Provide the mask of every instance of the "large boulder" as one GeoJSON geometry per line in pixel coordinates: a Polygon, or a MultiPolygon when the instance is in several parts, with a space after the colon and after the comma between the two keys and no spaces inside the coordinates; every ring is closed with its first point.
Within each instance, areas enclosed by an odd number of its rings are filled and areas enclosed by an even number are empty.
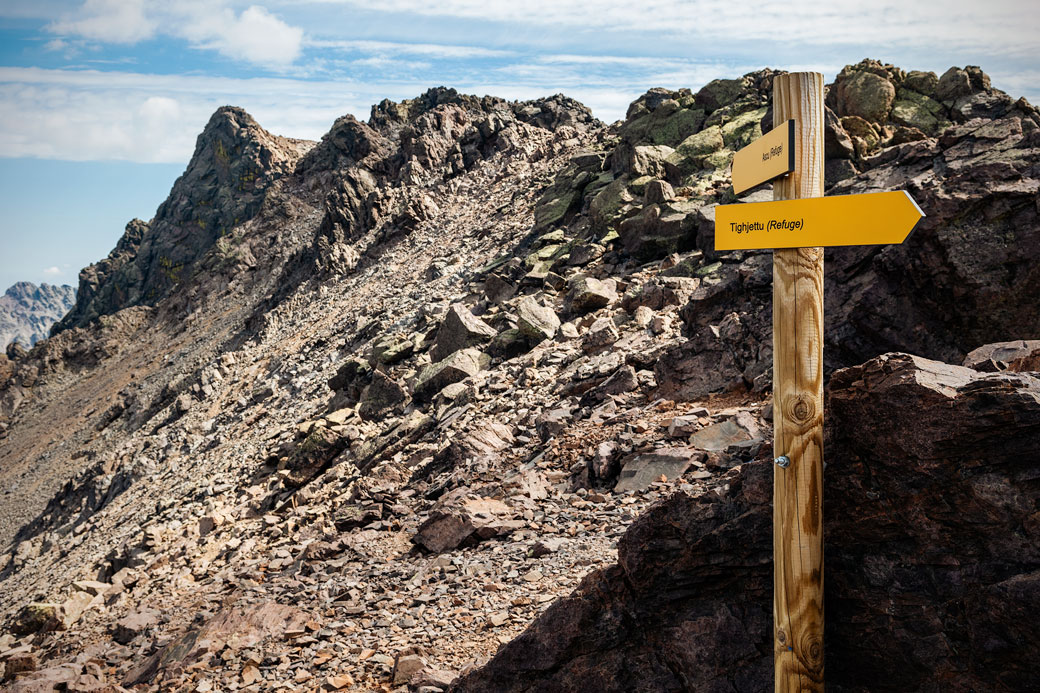
{"type": "Polygon", "coordinates": [[[873,122],[881,122],[886,119],[896,95],[896,90],[890,81],[871,72],[863,71],[855,73],[847,79],[837,83],[837,113],[842,116],[848,115],[857,116],[873,122]]]}
{"type": "Polygon", "coordinates": [[[407,392],[397,381],[380,371],[374,371],[370,382],[362,391],[357,411],[358,415],[365,419],[372,420],[377,420],[396,408],[407,400],[407,392]]]}
{"type": "Polygon", "coordinates": [[[715,160],[711,157],[725,147],[722,128],[718,126],[706,128],[682,141],[664,160],[664,164],[673,182],[680,183],[689,175],[708,168],[714,168],[715,160]]]}
{"type": "Polygon", "coordinates": [[[505,503],[494,499],[465,497],[465,489],[458,489],[441,500],[432,510],[428,518],[418,529],[412,540],[416,545],[434,553],[452,550],[460,546],[507,534],[523,526],[523,521],[512,519],[513,513],[505,503]]]}
{"type": "Polygon", "coordinates": [[[608,306],[618,298],[614,280],[610,279],[605,281],[590,277],[579,275],[571,280],[569,289],[565,299],[565,306],[568,311],[577,314],[584,314],[608,306]]]}
{"type": "MultiPolygon", "coordinates": [[[[1026,374],[985,374],[904,354],[890,354],[833,375],[828,397],[825,493],[825,586],[827,689],[852,692],[944,690],[963,692],[985,690],[1025,691],[1040,688],[1040,635],[1034,616],[1040,609],[1040,530],[1035,511],[1040,498],[1040,456],[1035,443],[1040,427],[1040,379],[1026,374]]],[[[570,596],[558,601],[483,667],[457,680],[452,691],[763,691],[772,687],[772,463],[765,458],[731,470],[710,489],[692,496],[679,492],[645,512],[620,539],[617,565],[589,574],[570,596]]]]}
{"type": "Polygon", "coordinates": [[[435,360],[440,360],[460,349],[479,345],[490,340],[496,336],[496,330],[488,325],[481,319],[473,315],[467,307],[461,304],[453,304],[449,309],[438,331],[435,343],[431,351],[431,357],[435,360]]]}
{"type": "Polygon", "coordinates": [[[476,348],[467,348],[455,352],[444,359],[426,367],[417,375],[413,390],[413,397],[419,401],[429,400],[447,385],[458,382],[475,375],[486,368],[490,362],[490,358],[476,348]]]}
{"type": "Polygon", "coordinates": [[[939,138],[889,147],[863,161],[864,173],[836,184],[828,194],[860,193],[905,186],[927,216],[903,244],[875,247],[855,246],[827,249],[825,274],[826,356],[829,367],[850,365],[885,351],[906,351],[949,362],[961,362],[968,351],[988,342],[1035,338],[1040,320],[1040,265],[1034,259],[1040,255],[1040,214],[1035,202],[1040,185],[1040,113],[1024,101],[1000,117],[947,128],[939,138]]]}
{"type": "Polygon", "coordinates": [[[532,342],[537,342],[554,337],[561,324],[560,319],[552,309],[541,304],[532,296],[525,296],[516,304],[517,321],[518,329],[521,335],[532,342]]]}
{"type": "Polygon", "coordinates": [[[627,252],[638,260],[645,262],[662,258],[672,253],[688,251],[696,244],[698,226],[702,220],[699,213],[703,206],[703,202],[697,200],[679,198],[646,205],[639,214],[623,221],[618,228],[619,239],[627,252]]]}

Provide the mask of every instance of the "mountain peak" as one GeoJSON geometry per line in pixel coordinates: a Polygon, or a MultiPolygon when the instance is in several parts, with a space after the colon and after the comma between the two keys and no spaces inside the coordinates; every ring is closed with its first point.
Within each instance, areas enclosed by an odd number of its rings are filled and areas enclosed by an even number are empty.
{"type": "Polygon", "coordinates": [[[0,299],[0,349],[15,340],[27,346],[31,346],[41,339],[46,338],[52,325],[66,314],[73,305],[75,299],[76,291],[73,287],[66,285],[59,286],[43,283],[38,286],[30,282],[20,281],[8,288],[0,299]]]}
{"type": "Polygon", "coordinates": [[[248,112],[236,106],[222,106],[215,111],[197,139],[195,151],[184,173],[177,179],[168,197],[160,206],[150,224],[136,219],[129,223],[113,254],[103,261],[84,270],[81,276],[81,291],[75,309],[55,327],[56,331],[84,324],[94,318],[132,305],[153,304],[168,294],[191,273],[199,259],[222,237],[257,213],[271,184],[293,170],[296,162],[314,143],[274,135],[262,128],[248,112]]]}

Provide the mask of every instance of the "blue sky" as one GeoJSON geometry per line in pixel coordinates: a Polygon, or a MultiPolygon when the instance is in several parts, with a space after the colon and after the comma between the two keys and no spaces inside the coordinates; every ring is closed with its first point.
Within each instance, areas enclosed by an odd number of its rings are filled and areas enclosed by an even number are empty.
{"type": "Polygon", "coordinates": [[[0,290],[18,280],[76,283],[77,269],[107,255],[131,217],[150,218],[191,155],[196,137],[214,109],[226,103],[244,107],[270,132],[316,140],[344,112],[366,118],[372,102],[413,97],[431,86],[446,85],[473,93],[523,99],[563,92],[588,104],[597,116],[608,121],[623,117],[627,103],[652,86],[697,88],[715,77],[734,77],[762,67],[819,70],[830,80],[842,66],[870,56],[910,69],[942,71],[953,65],[980,64],[999,89],[1040,102],[1040,3],[999,0],[983,3],[959,0],[911,2],[825,0],[779,3],[732,0],[704,2],[617,0],[579,3],[560,0],[444,0],[434,3],[405,0],[295,0],[236,2],[229,0],[4,0],[0,16],[0,290]]]}

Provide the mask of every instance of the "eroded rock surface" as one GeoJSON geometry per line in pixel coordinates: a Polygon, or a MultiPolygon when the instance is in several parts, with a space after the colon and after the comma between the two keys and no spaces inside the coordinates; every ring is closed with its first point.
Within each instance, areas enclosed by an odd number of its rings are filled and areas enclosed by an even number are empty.
{"type": "MultiPolygon", "coordinates": [[[[1036,525],[1040,466],[1040,378],[1029,374],[987,374],[903,354],[889,354],[834,374],[828,394],[825,489],[827,686],[840,691],[977,690],[1032,690],[1040,681],[1034,662],[1040,651],[1040,632],[1030,615],[1040,606],[1040,526],[1036,525]]],[[[459,679],[452,691],[671,691],[762,691],[771,687],[772,467],[768,459],[741,465],[700,496],[677,494],[649,509],[620,540],[617,565],[589,575],[569,597],[552,605],[526,632],[502,648],[487,666],[459,679]]]]}

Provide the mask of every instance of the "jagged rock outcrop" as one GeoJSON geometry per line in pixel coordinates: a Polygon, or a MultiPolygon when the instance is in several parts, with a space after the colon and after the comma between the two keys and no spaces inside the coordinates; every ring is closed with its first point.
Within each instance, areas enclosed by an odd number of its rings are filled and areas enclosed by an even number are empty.
{"type": "Polygon", "coordinates": [[[864,159],[862,174],[834,185],[828,194],[867,192],[905,186],[928,216],[906,242],[896,246],[839,248],[827,250],[825,314],[829,323],[826,350],[830,365],[848,365],[883,351],[900,350],[958,363],[969,350],[991,341],[1036,338],[1040,311],[1034,298],[1040,294],[1040,267],[1032,260],[1040,250],[1040,218],[1035,202],[1040,186],[1040,113],[1023,99],[1015,102],[1000,91],[985,88],[951,102],[950,116],[957,124],[939,132],[938,136],[890,146],[864,159]]]}
{"type": "MultiPolygon", "coordinates": [[[[990,87],[988,78],[976,68],[950,70],[964,85],[935,102],[944,119],[907,140],[907,127],[897,122],[900,105],[916,89],[938,89],[931,73],[908,73],[870,60],[844,69],[827,94],[840,119],[828,117],[828,142],[852,138],[853,151],[828,149],[827,156],[850,157],[856,168],[854,176],[832,184],[827,194],[852,194],[906,188],[928,216],[903,245],[827,248],[825,258],[825,356],[828,369],[851,365],[883,351],[900,350],[958,363],[968,351],[991,340],[1035,338],[1040,316],[1034,296],[1040,295],[1040,269],[1032,260],[1040,250],[1040,219],[1034,202],[1040,187],[1040,117],[1036,108],[990,87]],[[874,138],[860,139],[848,123],[867,123],[874,138]],[[883,109],[874,103],[889,103],[889,93],[903,94],[883,109]]],[[[667,396],[696,397],[721,389],[762,386],[754,381],[771,368],[771,297],[768,253],[742,252],[720,254],[713,252],[713,211],[705,204],[686,202],[690,209],[665,227],[655,204],[619,223],[624,246],[643,260],[680,247],[677,239],[695,234],[697,247],[715,263],[688,272],[701,279],[701,287],[682,311],[689,341],[666,354],[655,370],[667,396]]]]}
{"type": "MultiPolygon", "coordinates": [[[[1035,374],[985,374],[903,354],[890,354],[835,374],[828,393],[825,491],[827,687],[838,691],[979,690],[1029,691],[1040,684],[1040,675],[1032,664],[1040,653],[1040,634],[1030,615],[1040,606],[1040,530],[1035,517],[1040,494],[1040,455],[1034,442],[1040,430],[1040,381],[1035,374]]],[[[458,680],[451,691],[762,691],[771,687],[772,465],[767,459],[737,467],[701,496],[677,494],[650,509],[629,529],[619,544],[617,565],[589,575],[571,596],[551,606],[524,634],[502,647],[488,665],[458,680]]]]}
{"type": "Polygon", "coordinates": [[[373,245],[399,234],[408,233],[438,210],[429,194],[411,186],[427,187],[454,177],[495,154],[516,150],[529,141],[532,127],[554,132],[583,131],[600,124],[585,106],[562,95],[525,102],[509,102],[499,98],[464,95],[451,88],[437,87],[414,99],[397,102],[386,100],[373,106],[368,124],[360,123],[350,115],[340,119],[301,164],[299,174],[338,170],[338,181],[325,200],[325,213],[313,249],[304,260],[322,271],[340,274],[354,270],[361,258],[373,245]],[[379,227],[380,232],[365,242],[365,235],[379,227]]]}
{"type": "Polygon", "coordinates": [[[150,222],[131,220],[117,246],[106,259],[82,270],[76,304],[72,311],[53,327],[52,333],[83,325],[96,318],[130,306],[153,305],[190,279],[202,257],[237,227],[257,214],[272,183],[291,171],[310,143],[272,135],[258,125],[250,115],[240,108],[227,106],[216,110],[199,137],[191,160],[150,222]]]}
{"type": "Polygon", "coordinates": [[[11,342],[17,341],[27,348],[35,344],[38,340],[46,338],[52,325],[63,317],[75,303],[76,289],[67,285],[52,285],[45,283],[38,286],[28,282],[18,282],[7,289],[3,296],[0,296],[0,350],[5,350],[11,342]]]}

